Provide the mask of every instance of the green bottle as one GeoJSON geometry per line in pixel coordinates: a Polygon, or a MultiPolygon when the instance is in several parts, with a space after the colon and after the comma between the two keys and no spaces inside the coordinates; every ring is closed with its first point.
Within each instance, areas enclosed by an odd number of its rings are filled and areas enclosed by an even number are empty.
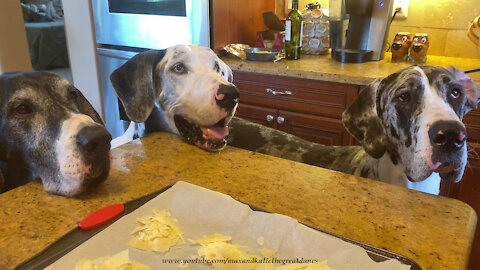
{"type": "Polygon", "coordinates": [[[292,9],[288,15],[286,19],[285,26],[285,46],[284,44],[285,49],[286,59],[291,59],[295,60],[300,58],[301,46],[302,46],[303,24],[303,19],[301,14],[298,8],[298,0],[292,0],[292,9]]]}

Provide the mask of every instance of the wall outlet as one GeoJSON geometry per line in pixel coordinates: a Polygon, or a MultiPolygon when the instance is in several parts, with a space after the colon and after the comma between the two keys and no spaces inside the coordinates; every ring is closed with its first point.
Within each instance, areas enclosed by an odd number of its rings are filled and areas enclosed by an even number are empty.
{"type": "Polygon", "coordinates": [[[407,19],[408,12],[409,0],[394,0],[394,9],[393,7],[394,13],[397,8],[400,8],[400,11],[396,13],[395,20],[403,20],[407,19]]]}

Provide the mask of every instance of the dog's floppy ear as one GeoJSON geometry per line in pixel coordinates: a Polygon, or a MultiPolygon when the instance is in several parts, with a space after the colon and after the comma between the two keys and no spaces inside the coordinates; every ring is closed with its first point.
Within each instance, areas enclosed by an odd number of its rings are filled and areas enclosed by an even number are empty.
{"type": "Polygon", "coordinates": [[[377,112],[376,104],[377,102],[377,88],[379,87],[381,80],[376,80],[361,91],[358,97],[355,101],[342,115],[342,120],[346,128],[352,136],[360,142],[367,153],[374,158],[379,158],[383,156],[386,150],[386,137],[384,129],[377,112]]]}
{"type": "Polygon", "coordinates": [[[91,104],[78,89],[73,86],[70,86],[71,95],[73,95],[73,99],[80,113],[90,116],[94,121],[100,124],[104,125],[104,123],[101,118],[97,112],[92,106],[91,104]]]}
{"type": "Polygon", "coordinates": [[[165,50],[150,50],[136,55],[112,73],[110,77],[112,84],[116,91],[118,96],[123,104],[127,115],[132,121],[140,123],[145,121],[151,113],[155,104],[155,99],[160,95],[157,91],[161,91],[161,86],[156,84],[161,82],[154,77],[157,64],[165,56],[165,50]]]}
{"type": "Polygon", "coordinates": [[[463,72],[455,67],[451,66],[448,69],[454,76],[457,81],[461,84],[465,91],[466,98],[466,102],[463,113],[464,115],[473,109],[476,109],[478,104],[480,100],[480,93],[479,88],[472,79],[463,72]]]}

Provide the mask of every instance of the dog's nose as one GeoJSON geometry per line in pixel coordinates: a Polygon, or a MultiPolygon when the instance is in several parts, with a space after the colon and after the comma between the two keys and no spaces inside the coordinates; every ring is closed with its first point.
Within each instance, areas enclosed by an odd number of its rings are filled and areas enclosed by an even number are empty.
{"type": "Polygon", "coordinates": [[[464,146],[467,137],[465,128],[459,122],[455,121],[436,121],[430,128],[428,132],[432,146],[435,148],[443,150],[447,152],[452,152],[464,146]]]}
{"type": "Polygon", "coordinates": [[[393,43],[392,45],[392,49],[397,50],[401,48],[402,46],[402,44],[400,43],[393,43]]]}
{"type": "Polygon", "coordinates": [[[224,108],[227,110],[229,110],[233,109],[238,102],[238,97],[239,99],[240,94],[238,90],[234,85],[230,84],[221,84],[219,87],[215,96],[216,103],[219,107],[224,108]]]}
{"type": "Polygon", "coordinates": [[[412,46],[414,51],[416,52],[420,52],[422,50],[423,46],[421,45],[414,45],[412,46]]]}
{"type": "Polygon", "coordinates": [[[108,131],[103,127],[95,125],[96,126],[87,126],[82,128],[77,135],[77,144],[81,151],[88,154],[101,154],[109,151],[110,147],[110,142],[112,139],[112,137],[108,131]]]}

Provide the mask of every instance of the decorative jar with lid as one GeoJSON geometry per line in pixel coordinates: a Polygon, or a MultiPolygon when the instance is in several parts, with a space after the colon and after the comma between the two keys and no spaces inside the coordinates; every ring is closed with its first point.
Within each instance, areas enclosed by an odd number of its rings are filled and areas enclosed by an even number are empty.
{"type": "Polygon", "coordinates": [[[329,54],[329,24],[328,9],[321,8],[320,2],[308,4],[303,14],[304,23],[304,27],[302,39],[302,53],[307,54],[329,54]]]}

